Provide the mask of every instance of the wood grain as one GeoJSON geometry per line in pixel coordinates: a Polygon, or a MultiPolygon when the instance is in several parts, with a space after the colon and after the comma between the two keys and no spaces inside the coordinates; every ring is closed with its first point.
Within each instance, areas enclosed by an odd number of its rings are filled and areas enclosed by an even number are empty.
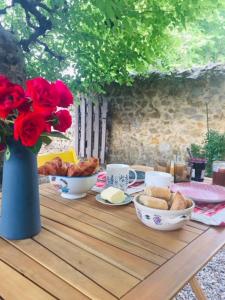
{"type": "Polygon", "coordinates": [[[24,300],[31,300],[31,297],[36,300],[48,300],[57,299],[48,293],[46,292],[29,280],[9,266],[1,261],[0,262],[0,289],[1,297],[3,297],[3,299],[24,300]]]}
{"type": "Polygon", "coordinates": [[[194,277],[190,280],[190,284],[194,293],[195,293],[197,299],[200,300],[207,300],[207,299],[202,289],[199,284],[198,279],[197,281],[196,277],[194,277]]]}
{"type": "Polygon", "coordinates": [[[85,116],[86,110],[86,105],[85,98],[82,97],[81,99],[80,108],[81,121],[80,124],[80,149],[79,156],[84,157],[85,157],[85,153],[86,145],[85,146],[86,140],[86,129],[85,131],[86,125],[86,120],[85,116]]]}
{"type": "Polygon", "coordinates": [[[99,122],[99,102],[96,102],[94,105],[94,122],[93,127],[94,135],[93,150],[92,155],[95,157],[99,157],[99,127],[100,129],[99,122]]]}
{"type": "Polygon", "coordinates": [[[213,229],[209,229],[202,235],[191,243],[166,263],[147,278],[134,289],[132,290],[124,297],[121,299],[128,300],[138,299],[141,300],[160,300],[171,299],[208,261],[225,243],[225,230],[221,229],[213,229]]]}
{"type": "Polygon", "coordinates": [[[69,264],[49,250],[35,241],[30,239],[18,241],[11,241],[10,243],[30,257],[37,262],[65,281],[85,295],[92,299],[96,300],[100,299],[101,300],[115,300],[116,298],[104,289],[88,278],[69,264]]]}
{"type": "Polygon", "coordinates": [[[225,230],[217,229],[192,221],[188,222],[183,229],[173,232],[159,232],[146,227],[138,221],[132,204],[121,208],[114,208],[102,206],[95,201],[95,194],[90,194],[85,198],[79,201],[71,201],[61,198],[51,185],[45,184],[40,189],[42,229],[41,233],[33,238],[19,241],[7,241],[0,238],[0,295],[5,299],[42,299],[75,299],[114,300],[118,299],[129,300],[163,300],[172,299],[181,288],[190,280],[193,288],[199,298],[204,297],[193,277],[225,243],[225,230]]]}
{"type": "MultiPolygon", "coordinates": [[[[184,237],[193,233],[183,231],[171,232],[169,234],[165,232],[153,230],[145,226],[140,222],[136,224],[129,220],[123,220],[121,219],[103,212],[96,211],[92,209],[87,209],[86,207],[82,210],[85,210],[85,214],[89,214],[89,216],[94,216],[98,220],[103,222],[111,228],[113,227],[123,231],[136,237],[141,237],[143,240],[151,242],[160,247],[168,250],[172,252],[176,252],[180,250],[187,245],[186,244],[177,238],[182,236],[184,237]]],[[[76,211],[82,209],[82,205],[78,202],[80,201],[72,202],[67,201],[66,203],[76,211]]],[[[51,196],[60,201],[60,196],[51,196]]],[[[84,214],[80,210],[82,217],[84,214]]],[[[94,196],[89,196],[92,197],[94,196]]]]}
{"type": "Polygon", "coordinates": [[[103,164],[105,161],[106,142],[106,129],[107,129],[106,125],[106,121],[108,108],[108,104],[107,100],[103,98],[102,102],[101,111],[101,126],[102,124],[101,133],[101,143],[100,158],[100,162],[103,164]]]}
{"type": "Polygon", "coordinates": [[[85,116],[86,118],[86,146],[87,144],[86,150],[86,154],[88,158],[92,156],[92,123],[92,105],[93,105],[91,100],[88,100],[87,103],[87,112],[85,116]]]}
{"type": "Polygon", "coordinates": [[[46,291],[57,298],[68,300],[78,299],[84,300],[88,298],[75,289],[70,285],[58,277],[31,258],[11,245],[7,242],[1,239],[0,240],[0,256],[2,261],[3,261],[23,275],[32,281],[46,291]]]}
{"type": "Polygon", "coordinates": [[[47,219],[46,218],[42,218],[43,227],[67,240],[91,253],[101,258],[115,266],[140,279],[144,279],[148,275],[154,271],[158,266],[145,260],[138,257],[111,245],[105,243],[101,241],[74,230],[63,225],[47,219]]]}
{"type": "Polygon", "coordinates": [[[74,135],[75,133],[74,139],[75,143],[74,143],[76,154],[79,155],[79,107],[76,103],[74,106],[74,111],[75,109],[74,113],[75,117],[74,124],[74,135]]]}
{"type": "Polygon", "coordinates": [[[95,282],[99,285],[103,287],[115,296],[120,297],[133,287],[138,284],[139,280],[125,272],[117,268],[97,257],[67,241],[43,229],[38,236],[34,237],[35,241],[47,248],[72,266],[80,272],[95,282]],[[126,282],[126,285],[123,283],[126,282]]]}
{"type": "Polygon", "coordinates": [[[162,264],[166,261],[165,259],[170,257],[174,254],[138,237],[136,237],[115,227],[113,227],[99,220],[86,215],[63,204],[57,202],[53,200],[41,197],[41,203],[46,206],[41,206],[41,214],[46,217],[91,236],[95,238],[103,241],[113,245],[136,255],[158,264],[162,264]],[[67,218],[61,213],[65,213],[69,217],[67,218]]]}
{"type": "MultiPolygon", "coordinates": [[[[137,217],[134,209],[132,207],[132,213],[128,215],[127,209],[129,206],[117,208],[113,207],[107,207],[107,211],[104,205],[99,203],[94,200],[92,195],[90,195],[85,198],[86,201],[78,201],[74,202],[68,201],[64,203],[75,209],[83,212],[102,221],[107,224],[115,226],[122,229],[126,231],[127,226],[124,226],[124,224],[128,225],[129,229],[129,233],[131,229],[133,234],[140,235],[140,230],[137,234],[135,230],[140,228],[142,232],[142,238],[146,238],[146,234],[152,238],[152,234],[156,235],[160,237],[164,236],[167,240],[168,234],[169,233],[160,231],[156,231],[146,227],[141,223],[137,217]],[[134,226],[136,229],[133,231],[134,226]]],[[[197,234],[195,230],[188,229],[190,230],[178,230],[170,233],[170,239],[173,238],[185,242],[190,242],[198,236],[199,232],[197,234]]],[[[54,192],[48,196],[60,201],[60,196],[56,196],[54,192]]],[[[152,241],[157,244],[153,237],[152,241]]],[[[164,247],[160,243],[159,246],[164,247]]],[[[175,248],[175,253],[177,250],[175,248]]]]}

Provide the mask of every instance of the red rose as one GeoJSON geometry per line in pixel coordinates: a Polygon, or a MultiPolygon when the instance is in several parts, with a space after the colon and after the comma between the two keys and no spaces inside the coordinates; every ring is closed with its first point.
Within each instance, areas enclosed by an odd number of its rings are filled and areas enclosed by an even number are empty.
{"type": "Polygon", "coordinates": [[[63,81],[58,80],[55,82],[55,86],[57,91],[59,95],[59,102],[58,106],[61,107],[67,107],[73,104],[73,95],[70,90],[67,86],[67,85],[62,82],[63,81]]]}
{"type": "Polygon", "coordinates": [[[61,132],[65,132],[72,124],[72,118],[68,110],[60,110],[54,114],[57,119],[57,124],[53,125],[54,129],[55,129],[61,132]]]}
{"type": "Polygon", "coordinates": [[[44,115],[47,115],[52,112],[56,110],[56,108],[59,103],[59,97],[55,84],[51,83],[50,83],[46,80],[42,78],[34,78],[36,79],[29,80],[25,83],[27,84],[26,94],[29,98],[30,97],[33,102],[33,107],[34,111],[36,111],[40,112],[44,115]]]}
{"type": "Polygon", "coordinates": [[[25,93],[23,89],[20,85],[14,84],[11,90],[10,96],[12,110],[14,109],[18,109],[19,112],[25,112],[29,110],[31,105],[31,101],[27,98],[25,97],[25,93]]]}
{"type": "Polygon", "coordinates": [[[15,140],[19,140],[20,138],[21,143],[25,146],[31,147],[35,145],[37,142],[41,134],[45,129],[46,124],[44,118],[42,114],[37,112],[27,112],[29,113],[24,113],[19,116],[15,121],[14,126],[14,136],[15,140]]]}
{"type": "Polygon", "coordinates": [[[29,103],[28,99],[25,98],[25,94],[23,88],[19,85],[11,83],[5,76],[0,76],[0,117],[5,119],[9,114],[13,112],[13,110],[17,109],[20,111],[24,111],[29,109],[29,103]]]}

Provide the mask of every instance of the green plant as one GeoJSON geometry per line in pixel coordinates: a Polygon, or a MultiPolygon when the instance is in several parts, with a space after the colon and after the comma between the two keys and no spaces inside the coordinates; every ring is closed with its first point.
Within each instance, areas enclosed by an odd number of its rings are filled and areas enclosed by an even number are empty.
{"type": "Polygon", "coordinates": [[[224,60],[225,47],[224,38],[225,0],[103,0],[23,0],[5,1],[1,0],[0,5],[1,24],[7,29],[12,31],[24,51],[28,77],[44,76],[52,81],[62,77],[74,90],[101,92],[105,85],[115,82],[121,84],[132,84],[131,74],[147,75],[149,70],[170,70],[181,67],[189,67],[195,64],[202,64],[212,61],[224,60]],[[6,2],[12,3],[7,6],[6,2]]]}
{"type": "Polygon", "coordinates": [[[212,174],[212,165],[213,161],[218,160],[225,160],[225,133],[220,133],[214,130],[209,130],[209,131],[206,135],[203,148],[205,152],[206,156],[208,162],[207,163],[206,171],[208,176],[211,176],[212,174]]]}
{"type": "Polygon", "coordinates": [[[200,145],[195,144],[191,144],[191,153],[194,158],[205,158],[205,153],[202,146],[200,145]]]}
{"type": "Polygon", "coordinates": [[[206,172],[207,177],[212,175],[212,167],[213,161],[218,160],[225,160],[225,133],[219,133],[218,131],[214,130],[209,130],[206,135],[202,145],[192,144],[191,147],[191,152],[194,157],[201,158],[203,157],[207,159],[206,172]]]}

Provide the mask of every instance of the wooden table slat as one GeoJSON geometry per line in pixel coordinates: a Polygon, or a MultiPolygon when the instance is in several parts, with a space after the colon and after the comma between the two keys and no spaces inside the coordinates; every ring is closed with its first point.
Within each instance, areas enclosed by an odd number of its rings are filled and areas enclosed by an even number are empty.
{"type": "MultiPolygon", "coordinates": [[[[109,213],[107,209],[107,212],[101,211],[98,214],[98,210],[96,208],[96,204],[93,200],[90,200],[90,196],[85,203],[76,203],[76,205],[72,203],[69,204],[70,206],[80,210],[83,212],[85,211],[86,213],[99,219],[112,225],[116,226],[120,228],[124,228],[123,224],[125,222],[129,224],[132,223],[136,228],[135,223],[136,223],[142,227],[143,229],[143,225],[137,217],[133,210],[133,212],[132,216],[128,218],[127,213],[123,214],[123,209],[122,207],[119,214],[115,211],[113,211],[109,214],[113,217],[108,217],[109,213]]],[[[196,238],[199,235],[194,232],[186,231],[187,230],[184,230],[180,231],[175,231],[170,234],[170,236],[176,238],[174,239],[180,240],[185,242],[189,242],[196,238]]],[[[158,231],[157,230],[157,234],[161,236],[166,234],[166,232],[158,231]]],[[[150,234],[149,233],[149,229],[152,232],[156,232],[146,227],[146,233],[150,234]]],[[[99,204],[102,205],[103,207],[103,204],[99,204]]]]}
{"type": "Polygon", "coordinates": [[[115,227],[109,225],[99,220],[86,215],[65,205],[59,205],[62,204],[53,200],[42,197],[41,203],[46,206],[41,206],[41,214],[46,217],[82,232],[89,235],[108,243],[125,250],[131,253],[141,257],[158,264],[162,264],[166,259],[171,257],[173,253],[169,251],[133,235],[123,231],[115,227]],[[64,212],[69,217],[67,218],[59,212],[64,212]]]}
{"type": "Polygon", "coordinates": [[[96,300],[113,300],[118,299],[98,285],[59,257],[45,247],[41,245],[35,241],[31,239],[25,239],[27,240],[13,241],[9,242],[30,257],[58,276],[85,295],[90,298],[96,300]]]}
{"type": "Polygon", "coordinates": [[[48,300],[57,299],[39,287],[19,273],[9,266],[1,261],[0,262],[0,294],[3,299],[24,300],[31,300],[31,294],[33,299],[38,300],[48,300]]]}
{"type": "MultiPolygon", "coordinates": [[[[140,222],[136,224],[128,220],[122,220],[106,213],[104,214],[96,210],[96,211],[89,210],[85,207],[81,213],[83,216],[82,212],[86,214],[88,213],[92,214],[92,216],[110,226],[112,226],[138,237],[140,237],[144,240],[151,242],[160,247],[176,253],[176,252],[180,250],[186,246],[186,242],[183,242],[177,238],[183,235],[183,237],[190,236],[190,232],[182,231],[173,232],[169,235],[165,232],[153,230],[150,228],[146,227],[140,222]]],[[[67,201],[68,205],[76,210],[82,209],[82,204],[79,204],[79,201],[70,203],[72,202],[67,201]]],[[[192,237],[191,241],[194,238],[192,237]]],[[[57,197],[59,196],[54,196],[57,197]]]]}
{"type": "Polygon", "coordinates": [[[52,295],[57,298],[68,300],[70,299],[72,300],[74,299],[87,300],[88,298],[75,289],[70,285],[58,277],[31,258],[20,251],[15,247],[4,240],[0,239],[0,256],[2,261],[3,261],[32,281],[37,285],[52,295]]]}
{"type": "Polygon", "coordinates": [[[158,266],[145,260],[120,249],[89,236],[48,219],[42,218],[43,227],[67,240],[81,248],[103,259],[111,264],[132,275],[140,279],[144,279],[148,275],[154,271],[158,266]]]}
{"type": "MultiPolygon", "coordinates": [[[[119,224],[116,226],[120,228],[122,227],[119,221],[114,222],[115,218],[120,218],[122,222],[125,220],[133,223],[134,222],[140,224],[140,222],[137,217],[132,204],[132,209],[130,206],[118,207],[107,207],[106,211],[104,205],[97,202],[93,199],[93,195],[88,197],[86,197],[86,201],[80,201],[72,202],[66,201],[67,205],[86,213],[97,218],[102,221],[107,222],[111,225],[119,224]],[[126,210],[129,208],[131,209],[132,213],[130,213],[126,210]],[[110,218],[108,217],[108,213],[113,216],[110,218]]],[[[189,242],[196,238],[196,237],[200,232],[188,227],[187,230],[177,231],[171,233],[171,236],[173,236],[177,239],[185,242],[189,242]]],[[[56,199],[55,193],[53,190],[50,196],[48,191],[48,196],[56,199]]],[[[156,232],[160,235],[166,235],[166,232],[156,232]]],[[[149,233],[149,227],[148,230],[149,233]]]]}
{"type": "Polygon", "coordinates": [[[52,233],[43,229],[38,236],[34,237],[35,241],[36,241],[54,253],[59,257],[68,263],[80,272],[98,284],[117,297],[120,297],[130,289],[139,283],[138,279],[119,269],[95,256],[52,233]],[[105,274],[110,274],[110,276],[105,276],[105,274]],[[123,283],[126,282],[126,285],[123,283]]]}
{"type": "Polygon", "coordinates": [[[137,218],[133,204],[121,207],[110,207],[101,205],[95,201],[95,195],[92,191],[83,199],[79,201],[71,201],[64,199],[49,184],[45,184],[40,187],[42,230],[40,234],[30,239],[15,241],[7,241],[0,238],[0,295],[6,299],[32,299],[53,299],[75,299],[114,300],[118,299],[129,300],[169,300],[190,280],[225,243],[225,230],[190,221],[182,229],[171,232],[165,232],[153,230],[142,224],[137,218]]]}
{"type": "Polygon", "coordinates": [[[189,246],[185,248],[147,278],[134,289],[129,292],[126,296],[121,299],[125,300],[131,300],[135,299],[142,300],[146,299],[153,300],[172,299],[175,295],[207,262],[224,244],[225,238],[225,229],[214,229],[212,228],[207,230],[205,234],[201,235],[198,239],[194,240],[189,246]]]}

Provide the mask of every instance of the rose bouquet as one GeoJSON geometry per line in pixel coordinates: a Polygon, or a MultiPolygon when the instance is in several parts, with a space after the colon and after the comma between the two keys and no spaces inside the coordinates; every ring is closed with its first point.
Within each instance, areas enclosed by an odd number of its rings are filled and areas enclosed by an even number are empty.
{"type": "Polygon", "coordinates": [[[11,82],[7,77],[0,75],[0,146],[2,150],[6,148],[6,159],[10,154],[9,148],[7,145],[7,141],[12,138],[16,141],[20,141],[23,146],[28,147],[33,153],[38,153],[43,143],[47,145],[51,143],[51,138],[54,137],[66,138],[63,133],[72,125],[72,118],[68,110],[68,107],[73,104],[73,96],[70,90],[62,81],[58,80],[55,82],[49,82],[43,78],[36,78],[27,81],[25,89],[20,85],[11,82]]]}

